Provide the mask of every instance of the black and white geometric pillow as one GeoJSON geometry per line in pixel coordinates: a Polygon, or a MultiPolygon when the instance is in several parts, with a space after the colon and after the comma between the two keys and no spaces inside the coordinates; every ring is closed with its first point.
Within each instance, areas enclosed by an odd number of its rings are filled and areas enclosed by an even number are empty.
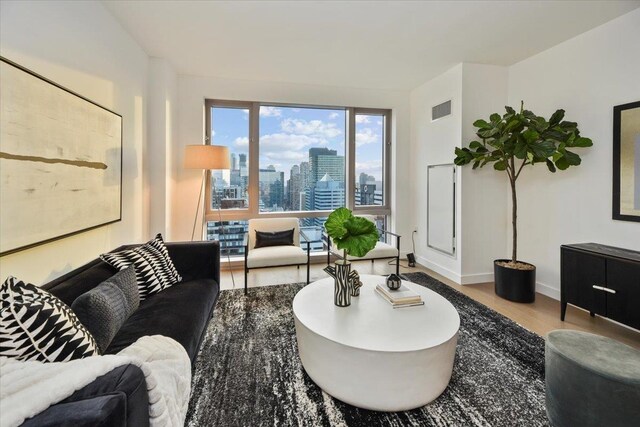
{"type": "Polygon", "coordinates": [[[143,245],[135,248],[114,253],[108,253],[100,255],[101,259],[119,270],[122,270],[132,265],[135,270],[138,289],[140,296],[140,301],[175,284],[180,282],[182,279],[169,256],[167,249],[160,233],[155,238],[143,245]]]}
{"type": "Polygon", "coordinates": [[[81,323],[71,309],[55,296],[36,286],[20,281],[10,276],[0,287],[0,355],[20,360],[33,360],[47,362],[59,362],[99,355],[98,346],[93,337],[81,323]]]}

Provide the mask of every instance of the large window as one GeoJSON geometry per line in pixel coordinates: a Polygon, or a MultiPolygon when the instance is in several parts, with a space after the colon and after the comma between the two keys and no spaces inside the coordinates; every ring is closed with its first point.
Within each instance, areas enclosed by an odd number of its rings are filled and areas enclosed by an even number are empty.
{"type": "MultiPolygon", "coordinates": [[[[338,207],[346,206],[358,213],[374,214],[383,219],[390,214],[389,150],[390,146],[390,110],[337,107],[286,105],[267,103],[207,100],[205,104],[206,138],[209,144],[229,146],[231,170],[210,171],[207,183],[207,238],[220,240],[224,254],[239,255],[243,254],[242,237],[248,219],[261,217],[296,216],[307,234],[315,233],[331,211],[338,207]]],[[[313,250],[322,250],[321,246],[315,245],[313,250]]]]}
{"type": "Polygon", "coordinates": [[[207,140],[214,145],[221,145],[229,147],[231,169],[222,171],[210,171],[210,191],[208,191],[209,209],[245,209],[249,207],[249,197],[248,193],[249,183],[249,116],[250,110],[239,104],[225,103],[210,107],[207,113],[210,125],[207,140]]]}
{"type": "Polygon", "coordinates": [[[345,205],[345,184],[346,110],[320,108],[261,105],[259,109],[259,202],[260,212],[307,211],[329,211],[345,205]]]}
{"type": "Polygon", "coordinates": [[[386,114],[373,112],[371,113],[356,113],[355,118],[355,175],[356,179],[355,194],[355,206],[384,206],[385,166],[386,114]]]}

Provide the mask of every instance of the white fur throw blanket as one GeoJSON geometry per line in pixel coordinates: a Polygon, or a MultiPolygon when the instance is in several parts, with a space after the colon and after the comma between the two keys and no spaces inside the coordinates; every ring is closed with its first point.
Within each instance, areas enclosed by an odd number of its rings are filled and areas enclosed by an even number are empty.
{"type": "Polygon", "coordinates": [[[10,427],[18,425],[71,395],[97,378],[122,365],[135,364],[141,368],[145,376],[149,399],[149,414],[151,426],[183,427],[190,394],[191,372],[190,360],[184,348],[173,339],[158,335],[143,337],[116,355],[97,356],[66,362],[47,363],[18,361],[4,357],[0,358],[0,427],[10,427]]]}

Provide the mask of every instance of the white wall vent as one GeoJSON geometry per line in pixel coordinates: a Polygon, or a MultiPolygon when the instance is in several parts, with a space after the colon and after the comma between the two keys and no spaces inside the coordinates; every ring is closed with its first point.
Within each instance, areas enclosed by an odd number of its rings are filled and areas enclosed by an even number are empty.
{"type": "Polygon", "coordinates": [[[451,100],[450,100],[435,106],[433,107],[432,108],[432,121],[434,121],[443,117],[447,116],[451,114],[451,100]]]}

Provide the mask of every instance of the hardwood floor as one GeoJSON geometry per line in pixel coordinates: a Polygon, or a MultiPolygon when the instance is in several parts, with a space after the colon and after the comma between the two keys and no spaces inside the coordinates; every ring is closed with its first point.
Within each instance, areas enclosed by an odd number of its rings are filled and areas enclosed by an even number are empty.
{"type": "MultiPolygon", "coordinates": [[[[620,325],[601,317],[590,317],[589,313],[585,311],[572,306],[568,307],[564,323],[560,319],[560,302],[541,294],[536,294],[536,301],[531,304],[514,303],[503,299],[494,294],[493,283],[487,283],[461,286],[420,265],[415,268],[401,267],[401,273],[422,271],[483,304],[508,317],[522,326],[542,336],[555,329],[570,329],[579,330],[610,337],[634,347],[640,349],[640,332],[620,325]]],[[[251,270],[248,279],[249,287],[298,282],[306,281],[306,269],[293,267],[274,268],[251,270]]],[[[357,270],[363,274],[378,274],[383,275],[392,273],[395,269],[384,261],[376,261],[373,266],[368,260],[356,263],[357,270]]],[[[326,264],[313,264],[311,268],[311,281],[326,277],[326,273],[322,269],[326,264]]],[[[231,289],[233,285],[230,271],[226,270],[221,273],[221,289],[231,289]]],[[[244,280],[242,268],[232,270],[236,289],[244,288],[244,280]]]]}

